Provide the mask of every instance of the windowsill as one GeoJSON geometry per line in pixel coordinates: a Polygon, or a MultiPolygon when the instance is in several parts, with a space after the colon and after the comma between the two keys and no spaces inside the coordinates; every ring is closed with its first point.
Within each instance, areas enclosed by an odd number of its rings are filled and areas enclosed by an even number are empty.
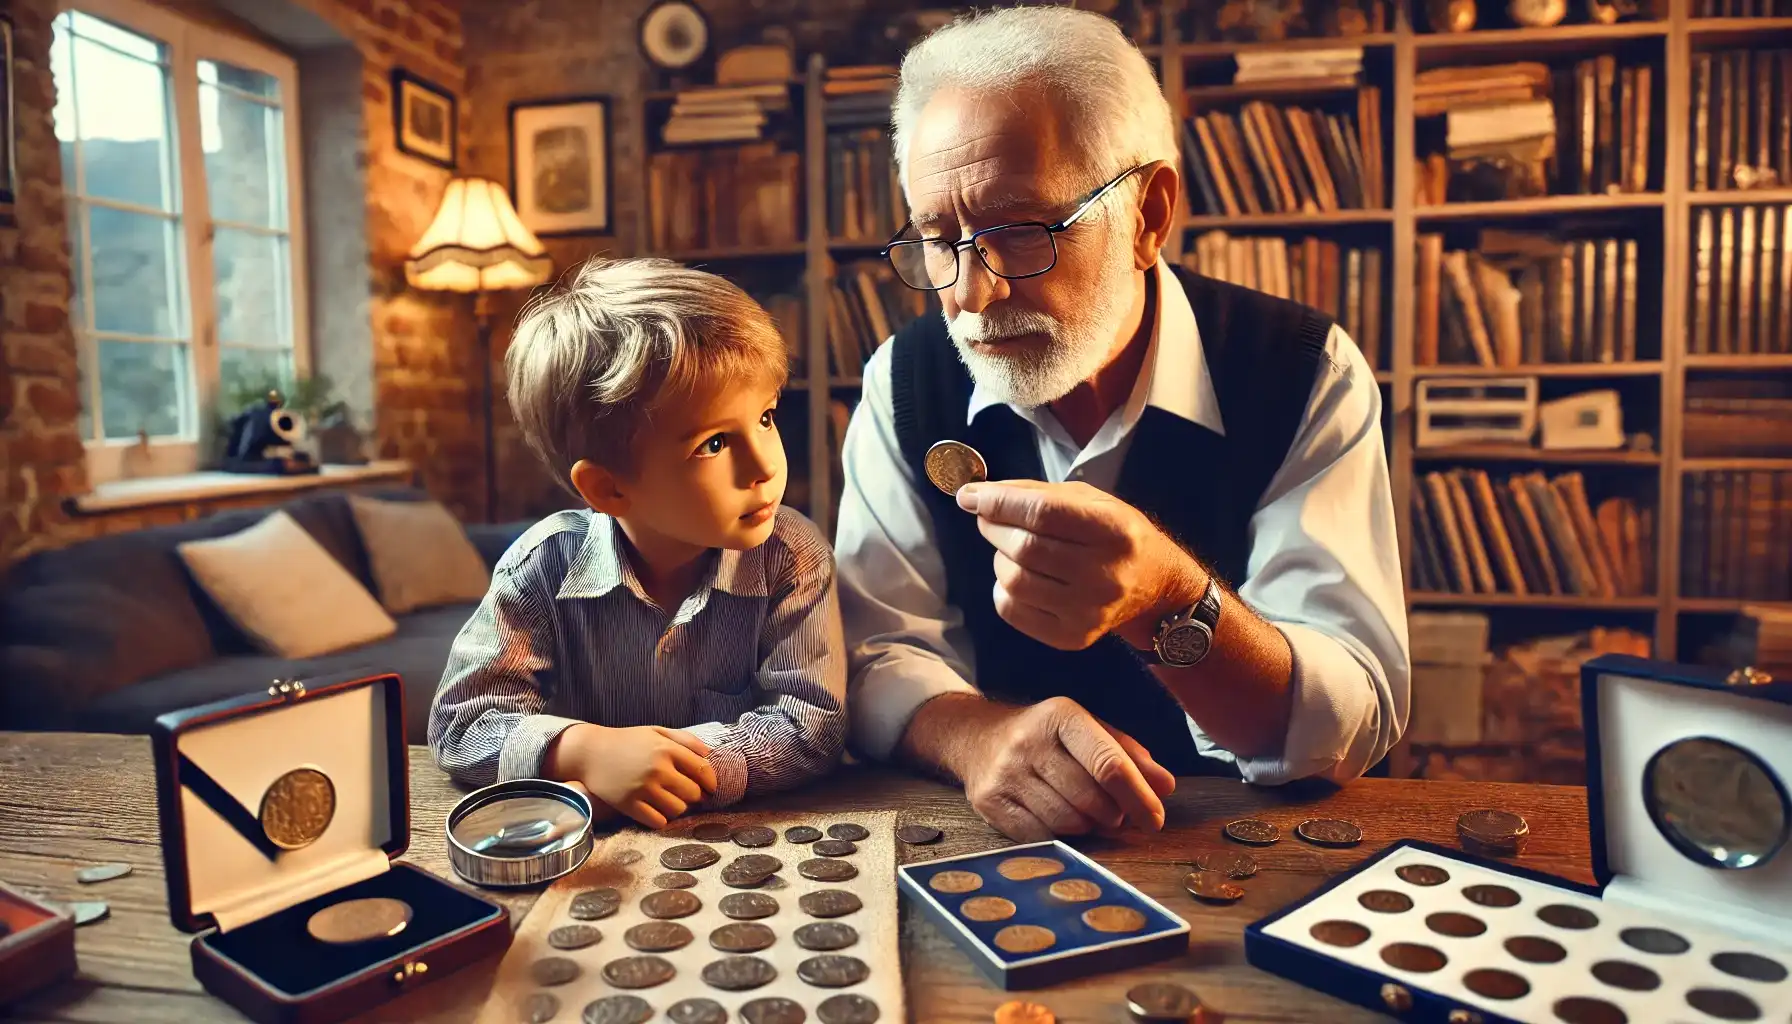
{"type": "Polygon", "coordinates": [[[211,471],[115,481],[99,485],[87,494],[68,500],[69,511],[76,515],[92,515],[157,506],[263,494],[293,492],[380,480],[409,480],[413,466],[406,460],[378,460],[362,465],[322,465],[320,473],[286,476],[211,471]]]}

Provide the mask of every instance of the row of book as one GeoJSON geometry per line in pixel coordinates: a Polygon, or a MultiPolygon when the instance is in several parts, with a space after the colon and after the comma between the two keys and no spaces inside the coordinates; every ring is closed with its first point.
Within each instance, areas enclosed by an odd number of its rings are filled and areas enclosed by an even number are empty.
{"type": "Polygon", "coordinates": [[[865,128],[847,132],[832,132],[827,136],[828,228],[830,238],[860,241],[885,241],[901,229],[906,220],[906,206],[887,133],[876,128],[865,128]]]}
{"type": "Polygon", "coordinates": [[[1653,594],[1653,510],[1626,497],[1610,497],[1593,506],[1580,472],[1567,472],[1550,479],[1536,470],[1496,480],[1482,469],[1461,469],[1428,472],[1416,478],[1413,494],[1413,588],[1419,591],[1470,594],[1559,595],[1612,598],[1653,594]]]}
{"type": "Polygon", "coordinates": [[[1692,91],[1691,177],[1693,190],[1729,190],[1778,187],[1782,183],[1792,184],[1792,50],[1736,50],[1693,54],[1692,91]]]}
{"type": "Polygon", "coordinates": [[[1415,360],[1418,365],[1520,366],[1547,363],[1629,362],[1637,358],[1638,311],[1643,283],[1639,278],[1637,240],[1614,238],[1564,239],[1545,233],[1484,229],[1474,250],[1445,250],[1442,234],[1421,234],[1418,238],[1415,360]]]}
{"type": "Polygon", "coordinates": [[[1216,109],[1192,117],[1183,127],[1183,146],[1191,180],[1190,201],[1200,213],[1219,215],[1316,212],[1385,208],[1380,89],[1366,86],[1356,92],[1355,111],[1331,112],[1322,109],[1275,105],[1259,100],[1245,102],[1236,113],[1216,109]]]}
{"type": "Polygon", "coordinates": [[[1690,304],[1690,351],[1696,354],[1792,353],[1792,206],[1699,208],[1696,218],[1690,304]]]}
{"type": "Polygon", "coordinates": [[[1343,246],[1338,241],[1310,236],[1291,239],[1279,236],[1235,236],[1223,231],[1209,231],[1198,235],[1180,262],[1189,271],[1299,302],[1324,311],[1356,341],[1372,367],[1381,368],[1382,341],[1385,329],[1384,254],[1381,249],[1343,246]]]}
{"type": "Polygon", "coordinates": [[[1695,472],[1684,475],[1682,501],[1681,595],[1691,597],[1792,600],[1792,472],[1760,470],[1695,472]]]}
{"type": "Polygon", "coordinates": [[[781,150],[774,142],[766,141],[739,146],[668,150],[651,155],[648,170],[649,231],[654,250],[675,252],[702,249],[790,245],[800,240],[801,181],[800,154],[781,150]]]}
{"type": "Polygon", "coordinates": [[[1792,0],[1695,0],[1693,17],[1704,18],[1729,17],[1771,17],[1792,15],[1792,0]]]}
{"type": "Polygon", "coordinates": [[[830,284],[827,332],[834,374],[846,378],[859,378],[864,364],[880,345],[911,320],[928,312],[938,302],[932,293],[909,288],[898,280],[892,267],[883,260],[861,260],[841,267],[830,284]]]}
{"type": "Polygon", "coordinates": [[[1688,458],[1792,458],[1792,377],[1784,374],[1753,374],[1737,376],[1699,376],[1686,380],[1685,410],[1682,422],[1682,449],[1688,458]]]}

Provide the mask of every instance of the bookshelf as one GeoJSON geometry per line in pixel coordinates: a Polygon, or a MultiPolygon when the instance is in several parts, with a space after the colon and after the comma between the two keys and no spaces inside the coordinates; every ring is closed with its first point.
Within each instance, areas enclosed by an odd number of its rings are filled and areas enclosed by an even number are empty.
{"type": "MultiPolygon", "coordinates": [[[[1157,38],[1140,47],[1156,68],[1179,125],[1203,109],[1251,101],[1321,107],[1336,89],[1236,88],[1217,83],[1213,67],[1239,55],[1361,46],[1364,83],[1379,88],[1383,208],[1215,215],[1183,195],[1179,224],[1163,255],[1178,263],[1204,232],[1221,231],[1253,237],[1368,239],[1383,250],[1379,384],[1382,390],[1394,500],[1411,607],[1481,609],[1491,616],[1571,613],[1577,623],[1631,626],[1652,633],[1657,657],[1692,656],[1680,647],[1687,619],[1730,615],[1746,605],[1792,605],[1792,601],[1682,596],[1683,481],[1699,473],[1779,473],[1792,481],[1792,457],[1693,457],[1685,450],[1688,385],[1725,374],[1783,378],[1792,386],[1792,354],[1693,352],[1689,343],[1697,217],[1701,210],[1777,205],[1792,211],[1792,187],[1695,192],[1692,179],[1693,69],[1700,53],[1739,48],[1792,50],[1792,18],[1694,18],[1705,0],[1658,0],[1654,20],[1433,34],[1415,5],[1389,3],[1389,31],[1342,38],[1302,38],[1279,43],[1184,41],[1181,32],[1189,0],[1164,0],[1157,38]],[[1651,68],[1651,129],[1646,186],[1638,191],[1420,205],[1418,165],[1427,126],[1414,107],[1419,75],[1433,69],[1530,61],[1561,67],[1604,54],[1651,68]],[[1489,228],[1546,231],[1569,221],[1623,226],[1644,254],[1637,265],[1636,359],[1605,362],[1525,362],[1516,366],[1420,365],[1416,356],[1421,234],[1455,237],[1489,228]],[[1650,495],[1653,514],[1645,596],[1431,592],[1414,589],[1414,490],[1423,473],[1446,466],[1501,472],[1581,473],[1650,495]],[[1509,445],[1416,449],[1415,405],[1419,381],[1441,378],[1535,377],[1544,398],[1602,386],[1621,392],[1627,431],[1646,430],[1655,438],[1651,450],[1555,451],[1509,445]]],[[[807,434],[799,448],[790,436],[792,473],[807,472],[809,501],[804,509],[831,537],[839,482],[830,427],[830,402],[857,400],[857,368],[831,366],[828,302],[838,266],[873,257],[885,238],[830,238],[826,64],[814,55],[801,75],[799,103],[803,193],[800,243],[777,249],[665,254],[702,260],[724,274],[740,264],[798,260],[805,299],[804,372],[791,385],[806,414],[807,434]]],[[[1497,5],[1483,1],[1483,23],[1497,5]]],[[[1182,175],[1192,180],[1185,151],[1182,175]]]]}

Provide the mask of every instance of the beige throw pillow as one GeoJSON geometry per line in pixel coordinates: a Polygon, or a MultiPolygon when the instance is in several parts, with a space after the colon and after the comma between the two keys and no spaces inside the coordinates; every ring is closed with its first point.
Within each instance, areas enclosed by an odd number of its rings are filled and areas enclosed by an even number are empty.
{"type": "Polygon", "coordinates": [[[288,659],[302,659],[327,654],[394,635],[396,624],[365,587],[287,512],[277,510],[252,527],[224,537],[181,543],[177,549],[197,582],[227,616],[266,651],[288,659]]]}
{"type": "Polygon", "coordinates": [[[385,501],[350,494],[349,501],[369,559],[373,579],[385,609],[395,615],[438,605],[474,602],[483,598],[490,584],[490,571],[462,526],[446,508],[436,501],[385,501]]]}

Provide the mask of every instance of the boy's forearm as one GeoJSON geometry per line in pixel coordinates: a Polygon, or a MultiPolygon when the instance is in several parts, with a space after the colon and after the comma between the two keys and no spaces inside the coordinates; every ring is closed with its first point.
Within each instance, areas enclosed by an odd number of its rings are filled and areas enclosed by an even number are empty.
{"type": "Polygon", "coordinates": [[[725,807],[751,795],[755,797],[786,790],[825,776],[838,765],[845,743],[846,724],[845,713],[807,706],[808,715],[794,715],[779,704],[744,714],[735,724],[708,723],[685,730],[712,747],[708,760],[717,775],[717,791],[704,802],[707,807],[725,807]]]}

